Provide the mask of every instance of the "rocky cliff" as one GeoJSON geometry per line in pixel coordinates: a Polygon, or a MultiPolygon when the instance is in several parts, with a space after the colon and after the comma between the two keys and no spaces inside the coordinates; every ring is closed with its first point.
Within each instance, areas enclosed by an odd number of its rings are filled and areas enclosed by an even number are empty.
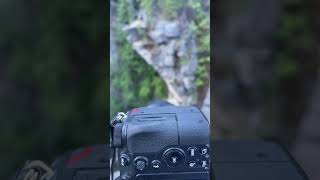
{"type": "MultiPolygon", "coordinates": [[[[203,107],[208,117],[210,112],[209,107],[210,102],[209,83],[208,79],[206,80],[204,88],[198,88],[197,85],[199,61],[198,39],[196,34],[192,28],[192,23],[195,17],[192,9],[186,5],[181,7],[173,19],[160,14],[164,12],[158,4],[152,4],[151,6],[152,10],[157,11],[150,14],[140,3],[135,10],[135,14],[129,23],[122,25],[122,31],[126,32],[127,36],[127,41],[131,44],[133,49],[143,58],[143,60],[153,67],[164,81],[168,90],[168,101],[176,105],[192,105],[196,104],[203,107]]],[[[205,76],[209,77],[209,72],[205,76]]],[[[210,51],[209,47],[207,51],[210,51]]],[[[207,15],[209,16],[209,11],[207,15]]]]}

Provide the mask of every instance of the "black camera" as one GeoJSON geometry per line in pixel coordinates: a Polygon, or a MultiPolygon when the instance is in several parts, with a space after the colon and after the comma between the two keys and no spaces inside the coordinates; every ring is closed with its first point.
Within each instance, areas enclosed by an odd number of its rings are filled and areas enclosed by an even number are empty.
{"type": "Polygon", "coordinates": [[[210,133],[209,122],[198,108],[194,106],[183,107],[175,106],[156,106],[152,107],[145,107],[133,109],[126,114],[120,113],[111,121],[112,129],[112,138],[111,145],[113,148],[112,161],[112,175],[117,174],[119,179],[128,180],[134,179],[141,180],[208,180],[210,167],[210,133]]]}
{"type": "Polygon", "coordinates": [[[295,180],[308,180],[307,176],[303,170],[292,157],[287,150],[277,143],[258,140],[222,140],[214,142],[214,154],[212,150],[213,145],[211,141],[211,152],[209,145],[209,123],[197,107],[176,107],[172,106],[162,107],[151,105],[146,108],[133,109],[126,114],[120,112],[111,122],[112,138],[111,149],[107,144],[90,146],[69,151],[55,159],[53,163],[49,166],[39,161],[27,161],[24,167],[14,175],[13,180],[39,179],[58,180],[122,180],[128,179],[157,180],[206,180],[210,179],[225,180],[282,180],[286,179],[295,180]],[[210,158],[215,160],[210,165],[210,158]],[[107,163],[111,157],[111,164],[107,163]]]}

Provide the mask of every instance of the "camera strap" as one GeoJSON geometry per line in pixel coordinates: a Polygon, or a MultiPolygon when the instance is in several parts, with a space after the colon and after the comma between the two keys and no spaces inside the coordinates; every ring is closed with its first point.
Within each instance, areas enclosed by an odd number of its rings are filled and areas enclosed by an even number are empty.
{"type": "Polygon", "coordinates": [[[21,171],[19,173],[16,179],[17,180],[49,180],[54,177],[54,172],[52,168],[45,164],[44,162],[36,160],[37,161],[27,161],[25,165],[21,171]]]}

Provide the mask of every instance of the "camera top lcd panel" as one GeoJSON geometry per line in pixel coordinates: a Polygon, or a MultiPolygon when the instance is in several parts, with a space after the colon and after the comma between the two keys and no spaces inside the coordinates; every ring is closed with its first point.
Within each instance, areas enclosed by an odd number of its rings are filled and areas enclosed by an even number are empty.
{"type": "Polygon", "coordinates": [[[122,179],[163,179],[181,179],[185,180],[190,179],[206,180],[209,179],[210,160],[209,151],[210,137],[209,122],[198,108],[194,106],[185,107],[171,106],[162,106],[164,107],[140,108],[134,109],[129,112],[128,116],[118,130],[115,129],[115,132],[122,132],[117,135],[118,139],[116,151],[120,162],[120,172],[122,179]]]}

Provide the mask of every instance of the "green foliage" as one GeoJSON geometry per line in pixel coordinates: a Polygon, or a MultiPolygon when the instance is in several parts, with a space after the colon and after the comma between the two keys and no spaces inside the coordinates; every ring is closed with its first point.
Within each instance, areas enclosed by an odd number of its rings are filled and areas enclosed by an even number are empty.
{"type": "Polygon", "coordinates": [[[277,64],[277,74],[282,78],[288,77],[292,77],[296,75],[299,71],[299,65],[294,57],[288,53],[282,52],[284,53],[282,53],[278,55],[277,64]]]}
{"type": "Polygon", "coordinates": [[[146,12],[149,16],[152,15],[153,6],[154,2],[153,0],[142,0],[141,3],[141,5],[142,9],[146,11],[146,12]]]}
{"type": "Polygon", "coordinates": [[[128,9],[130,5],[128,0],[119,0],[118,3],[117,13],[118,15],[119,21],[125,24],[128,24],[130,20],[130,14],[128,9]]]}
{"type": "MultiPolygon", "coordinates": [[[[144,105],[153,99],[162,98],[166,97],[167,93],[166,86],[157,73],[138,55],[135,52],[126,40],[126,34],[120,30],[120,27],[114,31],[117,32],[116,38],[119,47],[119,60],[115,60],[118,64],[114,66],[118,68],[111,76],[113,92],[116,95],[111,98],[111,109],[112,115],[117,111],[129,109],[133,107],[144,105]]],[[[210,60],[210,21],[209,8],[204,6],[203,1],[195,0],[160,0],[156,1],[152,0],[140,0],[140,7],[146,11],[149,16],[152,16],[153,10],[155,7],[159,7],[161,16],[167,19],[172,19],[177,18],[184,8],[192,8],[196,16],[190,26],[197,40],[198,64],[196,84],[199,92],[207,87],[209,82],[210,60]]],[[[126,24],[130,21],[128,17],[129,11],[128,0],[120,0],[118,8],[118,17],[121,24],[126,24]]],[[[187,61],[184,59],[180,59],[178,64],[182,65],[187,61]]],[[[142,37],[147,33],[140,30],[137,31],[142,37]]]]}
{"type": "Polygon", "coordinates": [[[162,11],[162,13],[165,17],[170,19],[175,18],[178,16],[179,12],[180,9],[184,6],[185,2],[185,0],[160,0],[162,1],[158,1],[161,7],[162,11]]]}
{"type": "MultiPolygon", "coordinates": [[[[147,105],[151,101],[157,99],[161,99],[166,98],[167,92],[166,85],[153,68],[149,65],[138,55],[127,41],[126,38],[126,33],[119,28],[115,30],[116,34],[116,40],[119,47],[119,59],[115,61],[117,63],[112,66],[118,69],[112,71],[111,76],[112,93],[115,95],[111,97],[110,112],[111,110],[110,116],[113,116],[116,112],[121,111],[125,111],[135,107],[143,106],[147,105]]],[[[121,23],[126,23],[128,20],[120,16],[125,16],[129,10],[127,6],[122,6],[123,9],[118,9],[121,13],[117,15],[122,20],[121,23]]],[[[138,32],[143,34],[145,32],[138,32]]],[[[120,0],[125,1],[127,0],[120,0]]]]}
{"type": "Polygon", "coordinates": [[[293,77],[297,76],[300,71],[302,65],[308,51],[312,50],[312,47],[315,47],[315,36],[311,29],[310,21],[309,17],[306,12],[306,9],[304,9],[300,0],[293,0],[295,1],[288,2],[286,6],[291,9],[295,9],[295,12],[288,11],[281,19],[280,28],[276,35],[276,37],[280,45],[279,51],[276,57],[277,67],[277,74],[280,79],[293,77]]]}
{"type": "Polygon", "coordinates": [[[198,48],[198,56],[199,62],[197,70],[197,77],[196,84],[198,88],[200,91],[207,86],[209,82],[210,66],[210,17],[209,12],[205,10],[205,8],[201,2],[201,1],[197,0],[193,0],[189,2],[189,6],[192,7],[195,12],[196,16],[194,20],[191,24],[190,27],[192,31],[193,31],[197,38],[198,48]]]}
{"type": "Polygon", "coordinates": [[[79,0],[76,3],[62,0],[50,1],[35,1],[29,3],[13,0],[2,4],[0,8],[1,21],[6,25],[1,26],[0,41],[1,56],[0,67],[1,88],[0,97],[0,115],[2,122],[0,129],[1,145],[10,151],[0,151],[6,157],[1,157],[3,165],[0,166],[0,179],[9,179],[23,164],[28,159],[40,159],[49,163],[58,155],[68,150],[90,144],[105,143],[107,131],[106,124],[108,105],[106,74],[106,62],[104,58],[105,51],[103,46],[106,38],[105,9],[104,2],[79,0]]]}
{"type": "Polygon", "coordinates": [[[185,0],[141,0],[141,5],[142,9],[146,11],[146,12],[149,16],[153,15],[152,13],[155,6],[159,6],[160,7],[162,16],[169,19],[173,19],[177,17],[179,15],[179,11],[183,8],[186,2],[185,0]]]}
{"type": "Polygon", "coordinates": [[[278,37],[280,40],[287,41],[286,46],[287,44],[289,49],[294,49],[303,48],[308,49],[312,48],[315,42],[314,42],[313,38],[313,34],[311,31],[309,21],[307,16],[303,14],[288,14],[284,16],[283,15],[281,22],[281,29],[279,33],[278,32],[278,37]]]}
{"type": "Polygon", "coordinates": [[[118,68],[111,76],[112,87],[116,95],[111,98],[111,116],[115,114],[118,111],[124,111],[135,107],[144,106],[151,101],[155,99],[162,99],[166,97],[167,93],[165,84],[156,72],[152,67],[145,63],[143,59],[134,51],[128,42],[124,38],[121,44],[121,51],[120,49],[118,68]]]}
{"type": "Polygon", "coordinates": [[[210,71],[209,73],[210,59],[210,57],[205,57],[207,58],[202,58],[199,60],[199,64],[197,70],[197,77],[196,84],[198,88],[201,88],[207,85],[208,85],[210,71]]]}

